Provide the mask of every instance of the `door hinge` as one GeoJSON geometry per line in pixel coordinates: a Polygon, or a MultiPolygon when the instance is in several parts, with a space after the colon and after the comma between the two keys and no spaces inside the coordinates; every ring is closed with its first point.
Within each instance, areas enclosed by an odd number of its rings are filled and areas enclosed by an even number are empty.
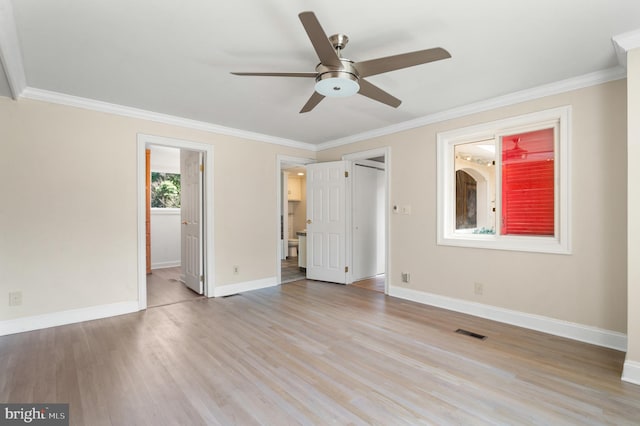
{"type": "Polygon", "coordinates": [[[349,267],[347,266],[345,266],[345,273],[348,273],[349,271],[349,267]]]}
{"type": "Polygon", "coordinates": [[[200,281],[203,282],[204,282],[204,275],[200,275],[200,281]]]}
{"type": "Polygon", "coordinates": [[[345,178],[348,178],[349,176],[349,172],[347,171],[344,172],[345,178]]]}
{"type": "Polygon", "coordinates": [[[202,173],[204,170],[204,165],[202,164],[200,164],[199,168],[202,173]]]}

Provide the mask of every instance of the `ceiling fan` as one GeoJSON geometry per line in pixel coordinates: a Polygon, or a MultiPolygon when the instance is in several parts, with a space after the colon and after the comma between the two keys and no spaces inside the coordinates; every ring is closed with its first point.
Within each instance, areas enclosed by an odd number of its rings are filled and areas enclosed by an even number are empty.
{"type": "Polygon", "coordinates": [[[400,100],[364,79],[366,77],[439,60],[450,58],[449,52],[442,48],[433,48],[364,61],[354,62],[340,55],[349,40],[345,34],[336,34],[328,37],[322,28],[314,13],[307,11],[299,14],[300,19],[320,60],[315,72],[232,72],[231,74],[243,76],[305,77],[315,79],[315,91],[301,110],[300,114],[310,111],[326,97],[346,97],[358,93],[372,99],[395,108],[402,104],[400,100]]]}

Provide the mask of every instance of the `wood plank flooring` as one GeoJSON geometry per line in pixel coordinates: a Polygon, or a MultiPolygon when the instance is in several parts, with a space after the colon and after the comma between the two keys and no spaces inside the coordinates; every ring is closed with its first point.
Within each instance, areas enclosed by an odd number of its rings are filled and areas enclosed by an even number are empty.
{"type": "Polygon", "coordinates": [[[298,258],[290,256],[285,259],[281,261],[281,283],[287,283],[295,281],[302,280],[306,278],[306,271],[301,271],[298,265],[298,258]]]}
{"type": "Polygon", "coordinates": [[[385,293],[385,276],[386,275],[382,274],[377,276],[370,278],[354,282],[351,285],[365,289],[378,292],[385,293]]]}
{"type": "Polygon", "coordinates": [[[298,282],[224,298],[197,300],[163,306],[129,315],[0,337],[0,402],[69,402],[72,425],[274,425],[369,424],[392,425],[443,424],[637,425],[640,421],[640,387],[620,381],[624,353],[397,299],[356,287],[309,281],[298,282]],[[454,333],[460,327],[489,337],[484,341],[454,333]]]}
{"type": "Polygon", "coordinates": [[[190,289],[183,283],[179,281],[181,270],[180,266],[171,268],[154,269],[151,274],[147,275],[147,306],[152,307],[185,301],[203,297],[190,289]]]}

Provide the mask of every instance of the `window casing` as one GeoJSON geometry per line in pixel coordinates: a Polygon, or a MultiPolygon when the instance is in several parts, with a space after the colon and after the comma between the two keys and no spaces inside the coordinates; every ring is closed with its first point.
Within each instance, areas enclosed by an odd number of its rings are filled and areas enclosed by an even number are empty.
{"type": "Polygon", "coordinates": [[[437,134],[437,198],[438,220],[437,243],[442,245],[567,254],[571,253],[570,234],[570,106],[552,109],[437,134]]]}

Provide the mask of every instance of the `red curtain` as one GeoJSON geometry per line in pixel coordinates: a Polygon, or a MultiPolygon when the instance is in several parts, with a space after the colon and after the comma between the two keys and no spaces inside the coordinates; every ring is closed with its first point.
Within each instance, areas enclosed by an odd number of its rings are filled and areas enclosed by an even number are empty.
{"type": "Polygon", "coordinates": [[[552,128],[542,130],[506,136],[502,137],[502,216],[501,235],[536,235],[545,236],[554,235],[554,130],[552,128]]]}

